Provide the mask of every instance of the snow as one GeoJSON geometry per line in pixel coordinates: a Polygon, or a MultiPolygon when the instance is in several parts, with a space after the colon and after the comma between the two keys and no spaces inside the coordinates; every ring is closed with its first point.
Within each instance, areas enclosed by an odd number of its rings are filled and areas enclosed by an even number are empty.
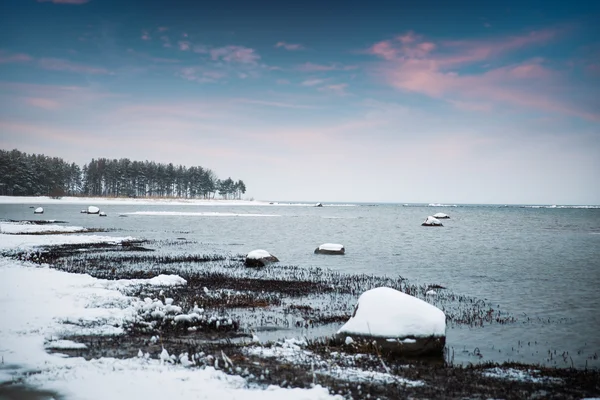
{"type": "Polygon", "coordinates": [[[320,250],[333,251],[340,251],[345,247],[341,244],[326,243],[321,245],[317,248],[320,250]]]}
{"type": "Polygon", "coordinates": [[[564,381],[560,378],[546,377],[535,376],[541,372],[537,370],[520,370],[512,368],[503,369],[499,367],[495,367],[484,371],[482,375],[493,378],[524,382],[541,383],[545,382],[548,383],[561,383],[564,381]]]}
{"type": "Polygon", "coordinates": [[[99,213],[100,209],[96,206],[89,206],[87,209],[87,213],[90,214],[95,214],[99,213]]]}
{"type": "Polygon", "coordinates": [[[282,215],[268,214],[246,213],[213,212],[183,212],[161,211],[138,211],[136,212],[122,213],[119,215],[132,215],[155,216],[191,216],[214,217],[279,217],[282,215]]]}
{"type": "Polygon", "coordinates": [[[83,232],[87,230],[86,228],[75,226],[66,226],[51,224],[40,225],[28,223],[8,222],[0,222],[0,233],[7,234],[20,234],[43,233],[49,232],[56,233],[68,233],[83,232]]]}
{"type": "Polygon", "coordinates": [[[446,320],[444,312],[429,303],[391,288],[381,287],[364,292],[359,298],[356,313],[348,322],[339,329],[338,334],[350,334],[376,337],[393,338],[412,336],[416,337],[445,336],[446,320]]]}
{"type": "Polygon", "coordinates": [[[272,257],[272,256],[268,251],[260,249],[259,249],[251,251],[247,254],[246,258],[251,259],[261,259],[265,258],[272,257]]]}
{"type": "Polygon", "coordinates": [[[45,348],[53,350],[70,350],[87,349],[86,345],[82,343],[78,343],[70,340],[56,340],[46,343],[45,348]]]}
{"type": "Polygon", "coordinates": [[[158,204],[173,205],[208,205],[212,206],[216,205],[235,206],[269,205],[269,202],[263,201],[202,199],[170,199],[166,198],[162,199],[155,198],[151,199],[143,198],[113,198],[91,197],[63,197],[59,199],[55,199],[43,196],[38,197],[32,196],[0,196],[0,204],[80,204],[93,203],[99,205],[154,205],[158,204]]]}
{"type": "MultiPolygon", "coordinates": [[[[0,354],[5,365],[11,366],[10,370],[1,370],[0,382],[18,381],[37,388],[56,391],[65,399],[105,400],[110,399],[141,398],[145,400],[163,400],[168,397],[203,399],[225,398],[264,399],[342,399],[328,394],[328,390],[318,385],[310,389],[286,389],[275,386],[263,387],[249,383],[242,377],[228,375],[213,368],[191,368],[186,354],[169,356],[166,348],[159,354],[147,354],[129,359],[99,358],[88,361],[81,357],[70,357],[57,353],[48,353],[45,349],[84,349],[82,344],[62,339],[71,335],[121,334],[124,322],[138,320],[141,308],[149,303],[123,294],[120,290],[131,285],[142,284],[168,285],[186,283],[178,276],[161,276],[148,280],[103,280],[80,274],[73,274],[0,257],[0,354]],[[183,360],[181,365],[172,365],[175,359],[183,360]]],[[[17,237],[10,235],[0,235],[0,244],[5,248],[79,242],[98,242],[99,236],[41,236],[17,237]]],[[[165,312],[180,313],[182,308],[149,299],[152,307],[158,307],[165,312]]],[[[106,237],[102,239],[119,242],[122,238],[106,237]]]]}
{"type": "Polygon", "coordinates": [[[427,205],[431,207],[457,207],[457,205],[452,205],[436,203],[431,203],[427,205]]]}
{"type": "Polygon", "coordinates": [[[428,216],[426,220],[425,222],[424,220],[424,224],[429,225],[442,225],[442,223],[437,219],[432,216],[428,216]]]}
{"type": "Polygon", "coordinates": [[[126,237],[119,237],[95,235],[8,235],[0,234],[0,250],[17,249],[23,250],[39,246],[45,246],[67,244],[81,244],[104,243],[109,243],[118,244],[124,241],[130,241],[136,239],[130,236],[126,237]]]}
{"type": "Polygon", "coordinates": [[[35,209],[34,212],[35,213],[37,214],[45,212],[43,211],[45,210],[41,207],[39,207],[35,209]]]}
{"type": "Polygon", "coordinates": [[[432,216],[435,218],[448,218],[448,215],[444,213],[437,213],[432,216]]]}

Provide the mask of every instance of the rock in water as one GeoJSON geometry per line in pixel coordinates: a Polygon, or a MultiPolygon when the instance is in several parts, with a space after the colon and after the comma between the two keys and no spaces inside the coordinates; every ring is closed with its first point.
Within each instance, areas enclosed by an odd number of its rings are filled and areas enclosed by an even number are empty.
{"type": "Polygon", "coordinates": [[[439,219],[448,219],[451,217],[444,213],[441,213],[441,212],[433,215],[434,218],[439,219]]]}
{"type": "Polygon", "coordinates": [[[437,219],[432,216],[428,216],[426,220],[420,225],[425,226],[443,226],[441,222],[437,219]]]}
{"type": "Polygon", "coordinates": [[[99,216],[102,217],[106,217],[107,215],[106,213],[102,211],[103,212],[99,212],[99,216]]]}
{"type": "Polygon", "coordinates": [[[314,206],[317,207],[323,207],[323,204],[322,203],[318,203],[314,206]]]}
{"type": "Polygon", "coordinates": [[[316,254],[340,255],[344,255],[345,253],[345,249],[343,245],[339,244],[329,243],[325,243],[316,248],[314,252],[316,254]]]}
{"type": "Polygon", "coordinates": [[[445,344],[446,316],[442,310],[422,300],[391,288],[381,287],[364,292],[359,298],[353,316],[336,332],[336,338],[342,342],[346,342],[348,337],[355,341],[366,341],[370,343],[374,341],[381,350],[386,353],[409,355],[442,355],[445,344]]]}
{"type": "Polygon", "coordinates": [[[43,214],[44,210],[42,207],[39,207],[34,210],[34,214],[43,214]]]}
{"type": "Polygon", "coordinates": [[[258,249],[250,252],[246,255],[245,264],[248,267],[263,267],[268,264],[279,261],[278,258],[270,254],[267,250],[258,249]]]}
{"type": "Polygon", "coordinates": [[[87,210],[87,213],[90,214],[98,214],[100,210],[98,207],[94,206],[89,206],[87,210]]]}

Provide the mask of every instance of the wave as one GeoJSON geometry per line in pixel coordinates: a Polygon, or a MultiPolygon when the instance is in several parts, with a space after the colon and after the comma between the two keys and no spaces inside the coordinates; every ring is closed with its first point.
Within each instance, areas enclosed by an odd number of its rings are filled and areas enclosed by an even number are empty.
{"type": "Polygon", "coordinates": [[[216,212],[183,212],[161,211],[138,211],[136,212],[122,213],[119,215],[131,215],[154,216],[190,216],[213,217],[279,217],[282,215],[268,214],[242,213],[216,212]]]}
{"type": "Polygon", "coordinates": [[[526,205],[524,206],[519,206],[522,208],[531,208],[538,209],[542,208],[545,209],[600,209],[600,205],[526,205]]]}

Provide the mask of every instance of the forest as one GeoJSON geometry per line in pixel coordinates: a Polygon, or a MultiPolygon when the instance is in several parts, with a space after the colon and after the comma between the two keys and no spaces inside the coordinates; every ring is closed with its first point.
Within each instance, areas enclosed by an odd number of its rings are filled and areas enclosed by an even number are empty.
{"type": "Polygon", "coordinates": [[[152,161],[132,161],[127,158],[118,159],[95,158],[81,167],[74,163],[69,163],[61,158],[48,156],[41,154],[28,154],[15,149],[10,151],[0,149],[0,195],[17,196],[48,196],[58,198],[64,196],[146,197],[215,198],[217,195],[224,199],[240,199],[246,191],[246,186],[242,180],[235,181],[230,178],[222,180],[210,169],[199,166],[188,167],[181,165],[165,164],[152,161]]]}

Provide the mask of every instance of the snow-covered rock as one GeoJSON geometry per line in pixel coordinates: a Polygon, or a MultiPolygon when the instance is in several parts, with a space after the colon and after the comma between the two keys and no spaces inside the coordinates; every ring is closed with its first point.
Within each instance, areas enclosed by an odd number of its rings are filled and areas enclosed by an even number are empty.
{"type": "Polygon", "coordinates": [[[94,206],[89,206],[87,210],[87,213],[90,214],[97,214],[101,211],[100,210],[98,207],[94,206]]]}
{"type": "Polygon", "coordinates": [[[326,243],[325,243],[316,248],[314,252],[316,254],[322,254],[341,255],[345,254],[345,250],[344,246],[340,244],[326,243]]]}
{"type": "Polygon", "coordinates": [[[449,219],[450,217],[449,215],[439,212],[441,213],[435,213],[433,216],[434,218],[439,219],[449,219]]]}
{"type": "Polygon", "coordinates": [[[443,226],[441,222],[437,219],[432,216],[428,216],[426,220],[420,225],[425,226],[443,226]]]}
{"type": "Polygon", "coordinates": [[[85,209],[83,209],[79,212],[82,213],[86,213],[89,212],[85,209]]]}
{"type": "Polygon", "coordinates": [[[278,258],[268,252],[267,250],[258,249],[250,252],[246,255],[245,264],[248,267],[262,267],[270,263],[277,262],[279,261],[278,258]]]}
{"type": "Polygon", "coordinates": [[[353,316],[337,332],[338,339],[345,342],[349,336],[355,341],[374,341],[383,351],[396,353],[420,355],[425,354],[438,354],[442,352],[445,344],[446,318],[444,312],[438,308],[422,300],[391,288],[381,287],[364,292],[359,298],[353,316]]]}
{"type": "Polygon", "coordinates": [[[34,210],[34,214],[43,214],[44,210],[42,207],[39,207],[34,210]]]}
{"type": "Polygon", "coordinates": [[[102,212],[99,212],[99,216],[104,217],[108,216],[107,215],[104,211],[100,211],[102,212]]]}
{"type": "Polygon", "coordinates": [[[323,207],[323,204],[322,203],[318,203],[314,206],[317,207],[323,207]]]}

